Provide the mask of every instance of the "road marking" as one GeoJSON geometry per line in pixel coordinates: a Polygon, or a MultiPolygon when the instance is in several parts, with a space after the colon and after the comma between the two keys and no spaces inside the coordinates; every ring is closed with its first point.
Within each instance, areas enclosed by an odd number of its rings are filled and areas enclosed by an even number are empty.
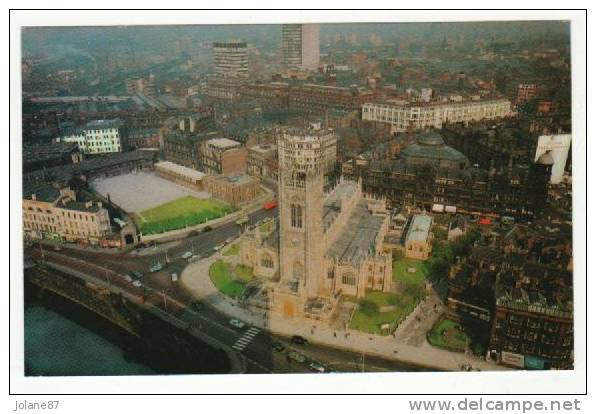
{"type": "Polygon", "coordinates": [[[248,330],[236,341],[232,347],[232,348],[236,349],[240,351],[244,350],[256,335],[261,331],[259,328],[253,327],[248,330]]]}

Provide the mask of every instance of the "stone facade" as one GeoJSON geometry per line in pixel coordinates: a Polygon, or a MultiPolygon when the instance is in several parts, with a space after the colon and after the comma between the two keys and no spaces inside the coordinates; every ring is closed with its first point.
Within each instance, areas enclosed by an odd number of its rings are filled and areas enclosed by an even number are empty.
{"type": "Polygon", "coordinates": [[[362,192],[360,182],[340,180],[327,194],[324,189],[326,165],[326,156],[306,157],[302,150],[309,151],[316,145],[329,139],[330,131],[311,128],[306,130],[288,130],[279,141],[280,149],[279,198],[279,220],[265,236],[260,228],[247,235],[240,248],[240,259],[243,264],[253,267],[254,273],[257,277],[275,282],[272,300],[272,311],[289,318],[302,317],[321,319],[322,309],[330,309],[342,294],[364,298],[367,289],[389,291],[392,278],[392,255],[383,251],[383,241],[389,225],[389,219],[384,200],[367,198],[362,192]]]}

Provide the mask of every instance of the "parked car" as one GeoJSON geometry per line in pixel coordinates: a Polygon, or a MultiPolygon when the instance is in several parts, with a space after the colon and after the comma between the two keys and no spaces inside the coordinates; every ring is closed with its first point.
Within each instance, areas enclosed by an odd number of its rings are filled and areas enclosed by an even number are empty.
{"type": "Polygon", "coordinates": [[[124,279],[128,282],[133,282],[133,278],[128,274],[127,273],[124,277],[124,279]]]}
{"type": "Polygon", "coordinates": [[[187,262],[190,263],[198,260],[202,258],[201,257],[200,255],[192,255],[191,257],[187,259],[187,262]]]}
{"type": "Polygon", "coordinates": [[[198,301],[196,301],[192,303],[191,306],[194,310],[198,311],[204,308],[202,302],[198,301]]]}
{"type": "Polygon", "coordinates": [[[188,259],[192,257],[193,255],[194,254],[190,251],[186,251],[188,252],[183,253],[181,257],[184,259],[188,259]]]}
{"type": "Polygon", "coordinates": [[[204,226],[203,232],[208,232],[212,231],[212,227],[210,226],[206,226],[205,228],[204,226]]]}
{"type": "Polygon", "coordinates": [[[159,262],[158,264],[151,266],[149,270],[153,273],[156,272],[157,272],[163,269],[163,264],[162,266],[159,262]]]}
{"type": "Polygon", "coordinates": [[[173,282],[177,282],[178,280],[178,276],[177,272],[172,272],[170,276],[171,276],[171,281],[173,282]]]}
{"type": "Polygon", "coordinates": [[[291,341],[296,344],[301,345],[307,344],[309,342],[303,337],[298,335],[294,335],[293,337],[292,335],[291,341]]]}
{"type": "Polygon", "coordinates": [[[142,283],[138,280],[136,280],[131,284],[136,287],[141,287],[142,285],[142,283]]]}
{"type": "Polygon", "coordinates": [[[326,368],[322,365],[314,361],[309,364],[309,367],[312,371],[322,373],[326,372],[326,368]]]}
{"type": "Polygon", "coordinates": [[[54,251],[61,251],[62,249],[60,246],[56,245],[54,245],[53,248],[54,251]]]}
{"type": "Polygon", "coordinates": [[[235,327],[240,329],[244,327],[245,325],[244,323],[236,319],[231,319],[229,322],[229,324],[235,327]]]}
{"type": "Polygon", "coordinates": [[[218,251],[222,249],[224,246],[225,248],[225,243],[221,243],[217,245],[213,248],[214,251],[218,251]]]}
{"type": "Polygon", "coordinates": [[[298,362],[299,363],[303,363],[306,361],[306,357],[302,355],[297,352],[293,351],[292,351],[288,353],[288,358],[292,361],[298,362]]]}
{"type": "Polygon", "coordinates": [[[280,352],[284,351],[285,349],[285,347],[283,343],[279,341],[275,340],[273,341],[272,342],[272,347],[275,351],[280,352]]]}

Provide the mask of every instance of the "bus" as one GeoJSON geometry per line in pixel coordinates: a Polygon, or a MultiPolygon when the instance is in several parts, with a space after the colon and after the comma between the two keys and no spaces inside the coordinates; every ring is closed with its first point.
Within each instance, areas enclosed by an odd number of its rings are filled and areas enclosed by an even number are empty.
{"type": "Polygon", "coordinates": [[[270,210],[276,208],[278,205],[277,200],[273,199],[275,200],[272,200],[263,204],[263,209],[268,210],[270,210]]]}

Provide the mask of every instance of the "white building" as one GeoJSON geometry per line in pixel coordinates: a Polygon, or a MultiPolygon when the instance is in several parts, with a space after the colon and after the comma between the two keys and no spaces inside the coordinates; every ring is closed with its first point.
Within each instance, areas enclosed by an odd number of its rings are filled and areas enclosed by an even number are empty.
{"type": "Polygon", "coordinates": [[[364,103],[362,110],[362,119],[391,124],[392,132],[401,132],[406,131],[410,128],[417,130],[429,128],[441,129],[444,124],[460,122],[465,123],[486,120],[493,120],[512,116],[510,100],[504,99],[491,99],[489,100],[472,100],[457,102],[450,101],[446,102],[420,103],[411,103],[402,101],[382,103],[364,103]]]}
{"type": "Polygon", "coordinates": [[[127,131],[124,122],[118,119],[112,119],[110,120],[96,120],[88,122],[82,129],[75,130],[68,135],[57,138],[61,142],[76,142],[81,152],[85,154],[101,154],[106,153],[121,152],[127,148],[127,131]]]}
{"type": "Polygon", "coordinates": [[[569,151],[571,144],[571,134],[560,134],[558,135],[549,135],[539,136],[537,146],[535,157],[535,162],[542,154],[549,152],[553,159],[554,163],[552,167],[551,180],[549,181],[553,184],[559,184],[563,179],[564,171],[567,161],[569,151]]]}
{"type": "Polygon", "coordinates": [[[249,76],[247,43],[242,41],[234,40],[224,42],[213,42],[213,61],[215,68],[216,77],[226,78],[247,79],[249,76]]]}
{"type": "Polygon", "coordinates": [[[282,27],[282,57],[283,63],[289,67],[308,70],[315,70],[318,68],[320,59],[320,29],[318,24],[284,24],[282,27]]]}
{"type": "Polygon", "coordinates": [[[312,135],[306,134],[298,135],[300,134],[291,135],[292,129],[288,128],[289,133],[284,133],[285,139],[278,142],[278,153],[280,169],[287,168],[293,168],[297,170],[309,170],[315,165],[323,165],[326,173],[332,171],[335,165],[337,158],[337,138],[335,134],[332,130],[325,131],[320,129],[320,124],[312,124],[307,131],[312,132],[312,135]]]}

